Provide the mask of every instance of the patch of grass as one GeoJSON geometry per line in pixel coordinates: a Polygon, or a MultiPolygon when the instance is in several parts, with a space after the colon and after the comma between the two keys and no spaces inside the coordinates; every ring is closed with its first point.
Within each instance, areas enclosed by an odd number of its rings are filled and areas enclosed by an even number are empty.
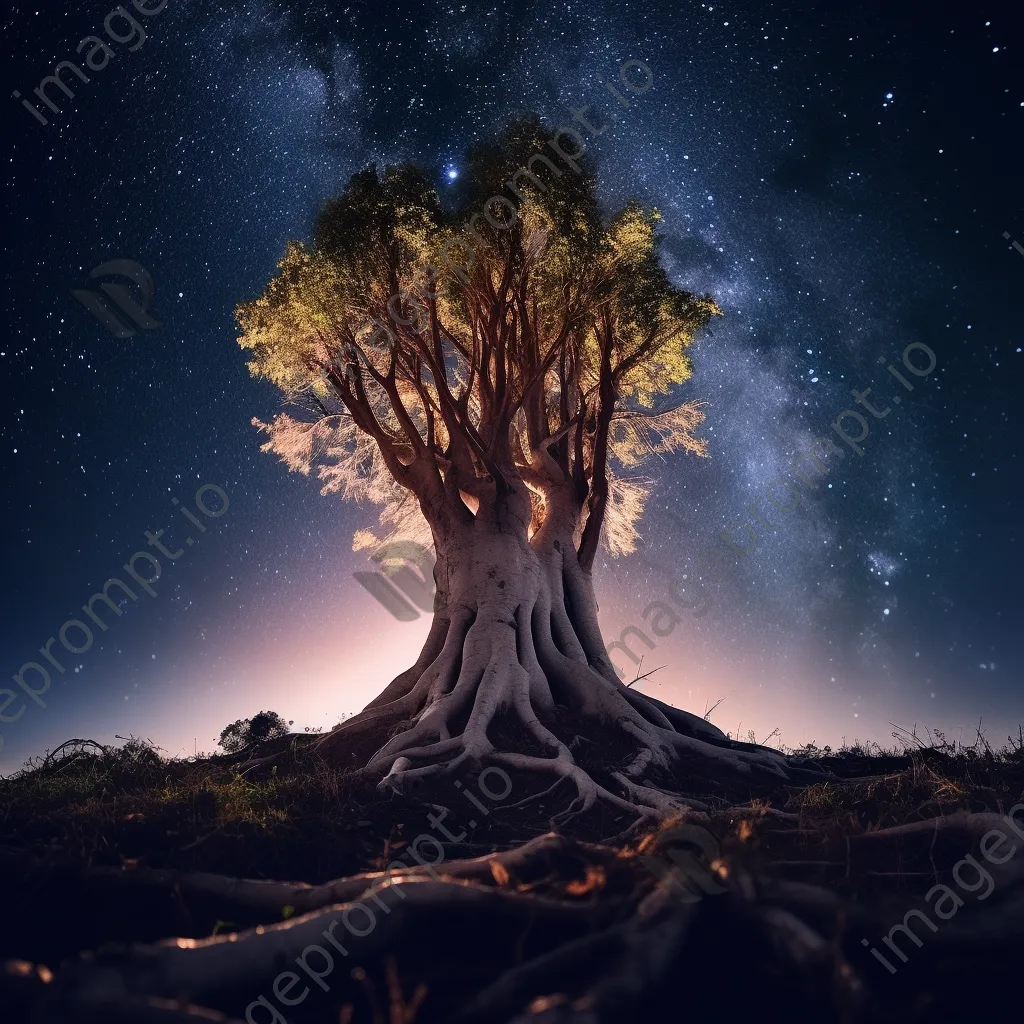
{"type": "MultiPolygon", "coordinates": [[[[74,740],[13,778],[0,780],[0,853],[57,863],[121,865],[130,862],[146,866],[208,871],[243,877],[277,877],[319,882],[375,866],[385,853],[428,827],[422,803],[378,791],[351,771],[323,760],[310,745],[311,736],[283,738],[242,754],[166,759],[150,744],[132,738],[118,748],[74,740]],[[278,754],[275,765],[243,766],[266,754],[278,754]]],[[[847,837],[949,813],[957,809],[1003,811],[1024,797],[1024,746],[1012,743],[998,752],[981,742],[971,747],[948,743],[940,736],[929,744],[906,743],[901,751],[856,744],[832,751],[809,745],[797,751],[834,777],[803,787],[781,785],[760,798],[775,809],[799,816],[805,850],[839,849],[847,837]]],[[[568,785],[544,803],[488,818],[466,843],[510,845],[546,830],[545,818],[572,795],[568,785]]],[[[575,746],[582,767],[603,772],[610,757],[617,763],[631,753],[602,746],[601,737],[588,735],[575,746]]],[[[586,840],[611,835],[630,824],[625,816],[600,812],[572,824],[573,834],[586,840]]],[[[421,797],[452,807],[457,822],[468,818],[469,806],[450,784],[421,797]]],[[[705,786],[682,767],[670,783],[700,797],[705,786]]],[[[549,782],[532,774],[515,780],[517,800],[549,782]]],[[[749,801],[754,794],[726,796],[719,785],[716,806],[749,801]]],[[[755,829],[771,845],[768,831],[755,829]]]]}
{"type": "Polygon", "coordinates": [[[792,793],[786,805],[787,811],[795,812],[826,831],[861,832],[891,827],[958,811],[991,811],[1001,813],[1024,797],[1024,742],[1011,737],[1002,749],[993,749],[981,736],[970,746],[948,741],[937,731],[925,743],[913,733],[893,734],[904,741],[901,749],[888,750],[856,744],[827,754],[811,745],[793,753],[811,757],[819,766],[836,774],[836,779],[811,785],[792,793]]]}
{"type": "Polygon", "coordinates": [[[165,759],[149,744],[133,739],[119,747],[106,747],[81,741],[33,765],[15,777],[0,782],[0,845],[50,859],[68,857],[88,863],[117,863],[141,858],[150,865],[236,872],[249,842],[255,841],[261,849],[272,843],[308,842],[311,836],[350,833],[357,808],[346,806],[352,795],[347,773],[302,750],[300,771],[295,764],[248,772],[238,767],[238,757],[165,759]]]}

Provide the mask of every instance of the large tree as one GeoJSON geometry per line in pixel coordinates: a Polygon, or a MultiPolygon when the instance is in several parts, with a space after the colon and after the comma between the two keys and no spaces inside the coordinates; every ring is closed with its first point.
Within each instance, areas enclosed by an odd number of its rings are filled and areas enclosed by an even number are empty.
{"type": "Polygon", "coordinates": [[[678,806],[666,783],[681,754],[714,758],[717,769],[783,771],[783,760],[766,749],[733,742],[708,722],[625,686],[610,663],[599,627],[592,572],[601,543],[615,556],[631,552],[651,485],[637,475],[648,460],[706,451],[695,431],[703,419],[699,404],[679,397],[692,369],[686,350],[719,310],[711,297],[694,295],[672,284],[659,259],[657,213],[634,202],[610,216],[598,204],[593,173],[536,120],[526,119],[470,153],[455,200],[441,200],[426,171],[409,166],[359,172],[319,216],[313,244],[291,243],[263,295],[237,309],[251,372],[275,383],[294,410],[255,424],[269,437],[262,447],[302,474],[317,466],[324,492],[379,503],[382,540],[430,538],[436,551],[434,619],[419,659],[362,711],[322,738],[325,750],[357,755],[367,771],[396,789],[435,775],[486,764],[573,782],[577,793],[565,814],[587,810],[599,799],[650,816],[678,806]],[[576,754],[588,736],[612,742],[603,768],[584,770],[576,754]]]}

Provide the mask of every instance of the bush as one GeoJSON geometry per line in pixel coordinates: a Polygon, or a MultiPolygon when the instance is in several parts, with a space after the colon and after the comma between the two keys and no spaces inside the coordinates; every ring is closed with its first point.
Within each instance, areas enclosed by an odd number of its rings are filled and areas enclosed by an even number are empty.
{"type": "Polygon", "coordinates": [[[238,752],[258,743],[288,735],[291,721],[287,722],[275,712],[262,711],[251,718],[238,720],[228,726],[221,732],[218,743],[227,753],[238,752]]]}

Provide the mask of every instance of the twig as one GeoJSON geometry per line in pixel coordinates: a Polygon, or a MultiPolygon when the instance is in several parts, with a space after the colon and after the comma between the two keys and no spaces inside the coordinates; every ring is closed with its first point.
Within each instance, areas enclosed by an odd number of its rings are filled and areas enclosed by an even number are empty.
{"type": "Polygon", "coordinates": [[[720,698],[709,710],[707,707],[703,715],[704,720],[707,721],[709,720],[710,716],[717,708],[727,698],[720,698]]]}
{"type": "Polygon", "coordinates": [[[642,675],[639,674],[640,670],[642,667],[643,656],[641,656],[640,664],[638,666],[638,675],[632,682],[627,684],[627,689],[658,671],[667,666],[661,666],[642,675]]]}

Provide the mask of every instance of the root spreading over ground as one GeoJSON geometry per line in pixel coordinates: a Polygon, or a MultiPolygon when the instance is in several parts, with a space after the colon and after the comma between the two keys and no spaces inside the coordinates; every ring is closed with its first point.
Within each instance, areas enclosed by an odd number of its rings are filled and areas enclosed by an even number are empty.
{"type": "MultiPolygon", "coordinates": [[[[1024,767],[1020,752],[967,759],[929,750],[912,756],[852,753],[815,759],[829,779],[805,785],[737,779],[733,789],[702,793],[706,810],[689,807],[630,841],[599,842],[635,816],[603,799],[553,832],[547,820],[578,796],[492,801],[474,829],[465,828],[473,805],[442,780],[425,781],[413,796],[379,789],[360,772],[340,773],[307,745],[276,764],[240,770],[229,758],[189,766],[127,757],[82,747],[0,787],[4,820],[17,828],[0,847],[10,897],[0,932],[0,996],[9,1020],[48,1024],[131,1022],[269,1021],[458,1024],[654,1021],[687,1014],[721,1020],[916,1021],[968,1019],[979,998],[1010,1011],[1024,948],[1024,767]],[[309,882],[238,877],[223,869],[241,861],[257,834],[298,855],[309,882]],[[298,833],[303,817],[322,838],[323,862],[311,867],[310,837],[298,833]],[[339,851],[363,868],[327,875],[339,851]],[[960,901],[935,899],[938,884],[960,901]],[[985,859],[997,846],[1003,864],[985,859]],[[968,866],[970,854],[989,880],[968,866]]],[[[512,783],[525,785],[535,772],[508,766],[512,783]]]]}
{"type": "Polygon", "coordinates": [[[443,561],[458,582],[448,587],[439,568],[444,590],[467,596],[462,603],[450,599],[436,616],[419,659],[360,714],[344,722],[318,742],[323,756],[355,759],[368,777],[395,791],[412,792],[425,781],[495,766],[507,772],[537,776],[545,785],[530,800],[562,781],[575,796],[553,820],[562,825],[601,802],[649,825],[689,806],[706,810],[703,801],[681,795],[674,782],[683,763],[707,777],[750,775],[784,780],[813,773],[812,767],[767,747],[732,740],[710,722],[634,690],[619,679],[602,644],[590,576],[581,570],[574,552],[541,534],[528,544],[510,536],[479,531],[473,523],[474,540],[443,561]],[[582,765],[579,748],[598,739],[615,751],[598,774],[582,765]]]}

